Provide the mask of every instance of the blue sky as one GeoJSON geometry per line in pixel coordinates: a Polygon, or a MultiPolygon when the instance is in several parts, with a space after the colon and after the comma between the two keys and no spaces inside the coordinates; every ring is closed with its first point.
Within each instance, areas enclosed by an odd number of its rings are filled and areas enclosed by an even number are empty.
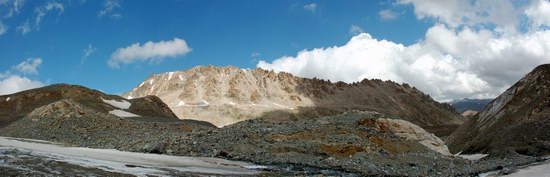
{"type": "Polygon", "coordinates": [[[435,8],[421,1],[409,0],[369,1],[350,0],[268,1],[246,0],[231,1],[213,0],[165,0],[161,1],[141,0],[47,0],[0,0],[0,89],[5,88],[3,94],[39,85],[58,83],[77,84],[111,93],[120,94],[132,89],[151,74],[186,69],[199,65],[237,66],[243,68],[261,67],[278,71],[287,71],[303,77],[316,77],[351,82],[366,78],[379,78],[411,83],[441,100],[463,97],[493,97],[514,82],[534,66],[546,62],[545,56],[539,56],[521,67],[514,68],[515,73],[495,73],[497,69],[475,66],[452,68],[446,65],[463,65],[478,61],[487,63],[489,59],[466,56],[465,52],[484,53],[475,49],[461,49],[465,46],[474,45],[467,41],[468,35],[460,35],[470,31],[475,37],[486,41],[479,45],[487,47],[491,41],[533,36],[537,32],[546,32],[549,21],[544,20],[547,10],[539,7],[549,2],[545,0],[526,1],[519,4],[510,0],[511,10],[499,1],[484,2],[453,0],[443,3],[435,1],[435,8]],[[357,39],[357,50],[360,55],[348,55],[366,66],[347,73],[346,63],[341,63],[343,68],[330,67],[330,72],[314,72],[327,70],[323,65],[312,68],[286,66],[313,61],[329,64],[346,60],[347,54],[324,56],[334,50],[348,51],[352,39],[357,39]],[[137,54],[148,41],[153,46],[165,42],[168,47],[175,41],[183,41],[186,45],[171,53],[160,53],[153,51],[137,54]],[[481,17],[476,16],[480,10],[489,5],[495,5],[496,9],[481,17]],[[517,21],[502,19],[500,14],[517,14],[517,21]],[[370,50],[378,47],[396,49],[382,54],[370,50]],[[444,89],[433,88],[429,85],[449,85],[449,83],[460,83],[444,89]],[[455,46],[446,46],[445,41],[457,38],[455,46]],[[15,87],[19,81],[32,84],[15,87]],[[107,63],[114,58],[118,62],[115,66],[107,63]],[[423,61],[423,56],[431,56],[428,61],[423,61]],[[450,70],[454,75],[444,72],[439,70],[450,70]],[[114,54],[120,54],[126,56],[117,58],[114,54]],[[429,73],[416,72],[424,69],[429,73]],[[505,78],[493,77],[504,74],[505,78]],[[383,68],[375,73],[376,69],[371,67],[383,68]],[[390,58],[404,58],[395,61],[390,58]],[[13,82],[6,82],[10,76],[13,82]],[[533,8],[531,15],[526,12],[533,8]],[[408,59],[402,56],[415,56],[408,59]],[[316,52],[321,55],[309,55],[316,52]],[[32,65],[37,59],[41,61],[32,65]],[[12,78],[18,76],[20,81],[12,78]]]}
{"type": "MultiPolygon", "coordinates": [[[[6,71],[28,58],[40,58],[44,61],[39,67],[39,74],[26,76],[47,83],[65,83],[78,84],[112,93],[121,93],[131,89],[151,74],[169,71],[186,69],[199,65],[232,65],[244,68],[255,68],[259,58],[268,60],[295,53],[304,49],[345,44],[351,37],[350,26],[356,25],[379,37],[409,44],[421,38],[428,25],[416,22],[414,15],[409,15],[405,18],[388,21],[381,20],[378,14],[380,10],[392,5],[388,2],[364,1],[257,1],[253,0],[231,1],[192,0],[156,1],[141,0],[129,1],[112,1],[120,4],[106,15],[98,16],[108,1],[25,1],[18,14],[1,22],[8,27],[7,32],[0,36],[1,60],[0,71],[6,71]],[[185,40],[192,51],[184,56],[168,57],[161,62],[148,62],[125,65],[117,69],[110,68],[106,63],[110,56],[116,49],[136,43],[154,42],[173,39],[178,38],[185,40]],[[63,4],[63,11],[55,9],[46,12],[39,26],[33,25],[36,18],[36,9],[53,2],[63,4]],[[23,35],[15,29],[24,23],[29,19],[31,31],[23,35]],[[85,49],[90,45],[94,50],[81,65],[85,49]],[[315,3],[315,9],[304,7],[315,3]],[[111,16],[118,13],[121,17],[111,16]]],[[[399,9],[411,14],[410,7],[404,6],[399,9]]],[[[8,13],[8,8],[3,7],[2,14],[8,13]]]]}

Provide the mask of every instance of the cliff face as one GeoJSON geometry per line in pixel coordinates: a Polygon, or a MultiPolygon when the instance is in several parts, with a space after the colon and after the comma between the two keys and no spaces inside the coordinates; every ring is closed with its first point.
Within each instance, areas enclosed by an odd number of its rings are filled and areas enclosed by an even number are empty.
{"type": "Polygon", "coordinates": [[[486,152],[510,147],[520,153],[531,155],[537,155],[548,154],[550,151],[550,131],[548,131],[550,127],[550,64],[539,66],[532,71],[519,81],[486,106],[483,111],[469,120],[452,134],[449,140],[451,151],[454,152],[462,151],[469,152],[486,152]]]}
{"type": "Polygon", "coordinates": [[[143,97],[149,95],[156,95],[165,102],[180,119],[193,119],[207,121],[219,126],[224,126],[244,120],[260,117],[269,117],[273,120],[292,119],[303,117],[316,117],[326,115],[331,115],[351,110],[360,110],[375,111],[407,120],[433,132],[445,134],[449,134],[455,127],[464,121],[453,109],[450,105],[438,103],[417,89],[406,84],[401,85],[391,81],[371,80],[366,79],[360,82],[351,84],[340,82],[335,83],[318,79],[300,78],[284,72],[277,73],[261,69],[242,69],[234,67],[199,66],[188,70],[153,75],[122,97],[129,98],[143,97]]]}

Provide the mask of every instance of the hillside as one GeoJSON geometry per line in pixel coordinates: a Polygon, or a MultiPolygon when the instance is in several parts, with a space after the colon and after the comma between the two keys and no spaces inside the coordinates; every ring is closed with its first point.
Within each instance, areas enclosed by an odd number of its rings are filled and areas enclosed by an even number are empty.
{"type": "Polygon", "coordinates": [[[64,84],[56,84],[40,88],[28,90],[21,92],[8,95],[4,95],[0,96],[0,127],[4,127],[20,119],[39,107],[65,99],[69,99],[99,112],[106,113],[112,113],[124,117],[159,117],[177,120],[177,116],[158,98],[154,96],[149,96],[137,99],[125,99],[119,96],[113,95],[108,95],[96,90],[89,89],[81,86],[64,84]]]}
{"type": "Polygon", "coordinates": [[[485,107],[482,112],[466,122],[451,135],[448,141],[451,151],[455,153],[461,151],[468,153],[486,153],[492,151],[510,148],[519,153],[530,155],[550,155],[550,112],[550,64],[545,64],[537,67],[520,80],[485,107]]]}
{"type": "Polygon", "coordinates": [[[188,70],[153,75],[146,79],[134,89],[122,96],[126,98],[135,98],[150,95],[156,95],[165,102],[179,118],[193,119],[211,122],[217,126],[224,126],[245,120],[260,117],[268,117],[275,121],[282,119],[294,119],[302,117],[312,118],[327,115],[332,115],[351,110],[362,110],[373,111],[402,118],[439,135],[447,135],[463,122],[463,118],[456,113],[450,105],[439,103],[417,89],[406,84],[398,84],[392,81],[370,80],[366,79],[356,83],[333,82],[314,78],[313,79],[297,77],[285,72],[278,73],[261,69],[242,69],[235,67],[198,66],[188,70]]]}

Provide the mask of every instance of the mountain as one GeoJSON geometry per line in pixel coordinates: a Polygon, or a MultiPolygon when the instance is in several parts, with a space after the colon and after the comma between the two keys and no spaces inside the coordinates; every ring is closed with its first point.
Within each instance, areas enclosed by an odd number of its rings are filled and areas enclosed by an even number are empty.
{"type": "Polygon", "coordinates": [[[273,120],[288,119],[295,119],[299,117],[317,117],[325,115],[332,115],[351,110],[368,110],[402,118],[439,135],[447,135],[463,122],[463,118],[458,115],[450,105],[436,102],[430,96],[407,84],[398,84],[392,81],[370,80],[366,79],[355,83],[334,82],[313,78],[313,79],[297,77],[285,72],[278,73],[261,69],[242,69],[235,67],[198,66],[188,70],[153,75],[123,96],[127,98],[143,97],[149,95],[156,95],[165,102],[179,118],[192,119],[210,122],[217,126],[224,126],[245,120],[260,117],[269,117],[273,120]]]}
{"type": "Polygon", "coordinates": [[[448,140],[451,152],[455,153],[461,151],[467,153],[486,153],[497,150],[511,149],[521,154],[532,155],[545,155],[550,154],[550,64],[545,64],[537,67],[486,106],[481,113],[468,120],[451,135],[448,140]]]}
{"type": "Polygon", "coordinates": [[[0,135],[3,136],[38,139],[71,144],[81,146],[107,148],[118,148],[162,139],[162,135],[169,130],[180,132],[189,132],[195,130],[209,130],[217,127],[209,123],[190,120],[180,120],[158,97],[150,96],[130,100],[114,95],[108,95],[98,91],[75,85],[57,84],[12,94],[0,96],[0,119],[2,123],[0,135]],[[122,137],[126,137],[127,141],[122,141],[122,137]]]}
{"type": "Polygon", "coordinates": [[[465,98],[463,99],[455,100],[448,103],[456,110],[456,111],[462,114],[466,112],[467,111],[473,111],[478,112],[482,111],[485,106],[493,100],[494,99],[473,99],[465,98]]]}
{"type": "Polygon", "coordinates": [[[108,95],[96,90],[89,89],[81,86],[64,84],[56,84],[40,88],[28,90],[13,94],[0,96],[0,127],[4,127],[17,120],[25,116],[37,108],[51,103],[65,99],[69,99],[100,112],[117,114],[122,115],[135,115],[153,117],[162,117],[166,118],[177,119],[177,116],[158,98],[154,96],[149,96],[137,99],[128,100],[116,95],[108,95]]]}

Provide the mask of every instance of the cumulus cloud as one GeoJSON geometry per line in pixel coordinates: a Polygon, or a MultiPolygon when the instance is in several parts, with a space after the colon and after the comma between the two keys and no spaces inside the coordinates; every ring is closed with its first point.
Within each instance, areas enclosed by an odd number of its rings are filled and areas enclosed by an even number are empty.
{"type": "Polygon", "coordinates": [[[360,27],[357,25],[351,25],[349,31],[349,33],[353,35],[357,35],[361,33],[364,33],[364,30],[360,27]]]}
{"type": "Polygon", "coordinates": [[[121,6],[121,0],[106,0],[103,5],[103,7],[98,13],[98,17],[108,16],[114,19],[118,19],[122,18],[122,15],[119,13],[113,13],[115,9],[120,8],[121,6]]]}
{"type": "Polygon", "coordinates": [[[59,13],[59,15],[63,13],[64,12],[64,8],[63,4],[56,2],[48,2],[48,3],[42,6],[38,7],[35,8],[35,17],[34,26],[37,31],[40,29],[40,25],[42,21],[42,20],[47,13],[53,10],[57,10],[59,13]]]}
{"type": "Polygon", "coordinates": [[[38,74],[38,69],[37,71],[38,66],[42,63],[42,59],[38,58],[30,58],[12,67],[13,74],[11,71],[6,71],[0,74],[0,95],[16,93],[21,91],[35,88],[44,86],[45,84],[39,81],[31,79],[20,74],[38,74]]]}
{"type": "Polygon", "coordinates": [[[2,80],[0,80],[0,95],[10,94],[18,92],[25,90],[36,88],[44,86],[42,82],[29,79],[29,78],[16,75],[12,75],[2,80]]]}
{"type": "Polygon", "coordinates": [[[531,4],[532,5],[525,9],[525,14],[532,20],[534,27],[538,27],[543,26],[549,27],[550,25],[550,2],[546,0],[535,0],[535,2],[531,4]]]}
{"type": "Polygon", "coordinates": [[[410,4],[414,6],[414,12],[418,19],[424,19],[431,18],[436,20],[441,23],[444,23],[452,27],[457,27],[462,25],[493,24],[508,30],[515,31],[520,21],[520,9],[515,7],[511,1],[507,0],[484,0],[480,1],[462,0],[447,0],[443,1],[437,0],[397,0],[398,4],[410,4]]]}
{"type": "Polygon", "coordinates": [[[389,9],[384,9],[386,10],[381,10],[379,13],[380,19],[384,21],[394,20],[397,19],[400,14],[389,9]]]}
{"type": "Polygon", "coordinates": [[[40,58],[29,58],[24,61],[20,63],[14,67],[18,72],[25,74],[38,74],[38,69],[37,69],[42,63],[42,59],[40,58]]]}
{"type": "MultiPolygon", "coordinates": [[[[448,101],[455,99],[467,97],[474,98],[490,98],[498,95],[536,66],[550,61],[550,30],[541,27],[536,31],[522,33],[515,30],[518,26],[511,28],[519,19],[513,19],[503,20],[496,17],[502,10],[497,8],[507,9],[509,1],[490,1],[460,4],[454,4],[459,0],[441,1],[435,1],[431,4],[420,1],[408,0],[401,3],[412,3],[418,19],[429,18],[437,19],[434,25],[426,31],[424,39],[408,46],[391,41],[377,39],[365,32],[355,36],[345,45],[301,51],[294,56],[285,56],[269,62],[261,61],[256,66],[266,69],[289,72],[304,77],[316,77],[336,81],[355,82],[365,78],[372,79],[376,78],[401,82],[409,83],[441,101],[448,101]],[[481,12],[477,7],[485,7],[487,2],[493,2],[496,9],[481,12]],[[484,19],[474,19],[478,15],[470,12],[485,13],[484,19]],[[483,27],[488,23],[496,27],[483,27]],[[472,19],[464,19],[460,17],[467,17],[472,19]]],[[[546,12],[544,7],[536,6],[541,1],[535,1],[526,7],[536,7],[540,10],[520,10],[516,8],[509,12],[520,12],[517,14],[504,16],[519,18],[526,15],[533,24],[544,24],[546,19],[537,19],[540,15],[533,14],[545,14],[536,11],[546,12]],[[530,16],[528,12],[534,12],[530,16]]]]}
{"type": "Polygon", "coordinates": [[[192,50],[187,44],[185,40],[177,38],[172,39],[174,40],[167,41],[163,41],[155,42],[149,41],[142,45],[139,43],[135,43],[127,47],[117,49],[111,56],[107,63],[112,68],[119,68],[121,64],[128,64],[140,61],[141,62],[147,61],[152,62],[160,62],[164,58],[168,57],[172,57],[183,56],[188,53],[192,50]]]}
{"type": "Polygon", "coordinates": [[[317,8],[318,5],[315,3],[310,3],[312,4],[307,4],[303,6],[304,10],[311,11],[311,12],[315,12],[317,8]]]}

